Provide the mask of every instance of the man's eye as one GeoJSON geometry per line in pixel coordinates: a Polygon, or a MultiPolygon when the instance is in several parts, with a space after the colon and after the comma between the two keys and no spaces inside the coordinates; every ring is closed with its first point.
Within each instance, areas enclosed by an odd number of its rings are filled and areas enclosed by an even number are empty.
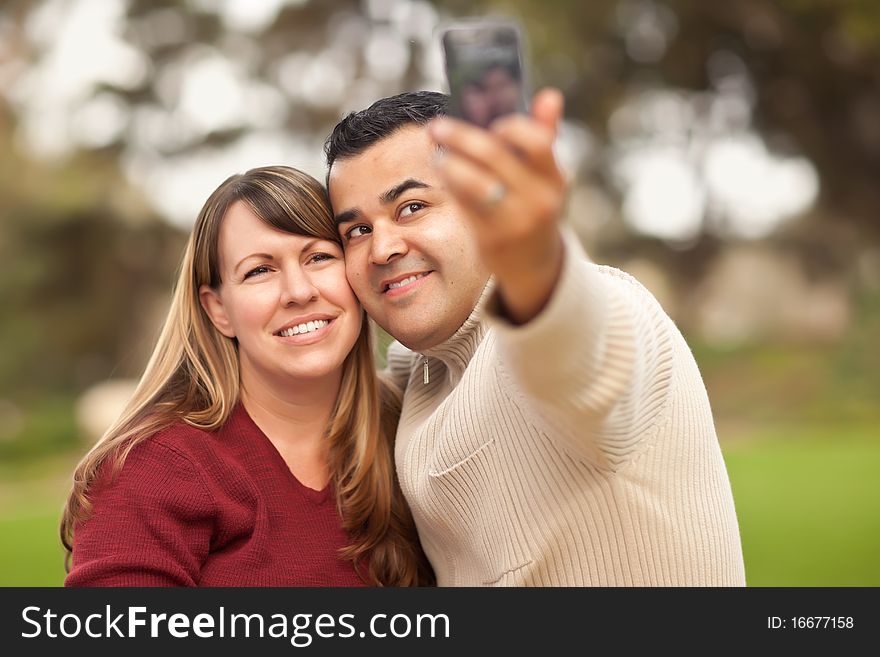
{"type": "Polygon", "coordinates": [[[361,225],[357,225],[349,229],[345,232],[345,236],[347,239],[351,239],[369,234],[372,230],[367,226],[361,225]]]}
{"type": "Polygon", "coordinates": [[[400,215],[403,216],[408,216],[424,208],[425,206],[424,204],[417,202],[413,202],[405,205],[401,210],[400,215]]]}
{"type": "Polygon", "coordinates": [[[244,278],[246,279],[266,273],[270,270],[266,265],[262,265],[250,270],[245,274],[244,278]]]}

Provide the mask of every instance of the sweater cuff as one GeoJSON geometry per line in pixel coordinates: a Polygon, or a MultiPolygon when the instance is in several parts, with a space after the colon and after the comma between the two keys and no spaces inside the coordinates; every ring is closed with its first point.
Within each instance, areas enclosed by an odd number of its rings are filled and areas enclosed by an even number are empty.
{"type": "MultiPolygon", "coordinates": [[[[563,262],[559,278],[546,305],[534,318],[524,324],[519,325],[511,323],[503,311],[503,303],[498,289],[493,290],[485,305],[484,312],[486,321],[495,329],[502,340],[509,344],[535,341],[543,351],[559,341],[563,334],[568,333],[571,339],[582,343],[587,336],[597,336],[605,320],[608,310],[608,301],[599,276],[593,269],[583,267],[589,260],[578,239],[569,227],[561,227],[563,243],[563,262]],[[587,313],[577,312],[572,316],[572,310],[581,307],[589,308],[587,313]]],[[[570,341],[563,338],[567,345],[570,341]]]]}

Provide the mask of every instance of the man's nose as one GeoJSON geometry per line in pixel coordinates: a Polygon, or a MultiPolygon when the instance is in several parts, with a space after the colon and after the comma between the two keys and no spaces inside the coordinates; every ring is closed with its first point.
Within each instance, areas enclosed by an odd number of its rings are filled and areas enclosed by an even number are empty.
{"type": "Polygon", "coordinates": [[[389,223],[378,223],[373,226],[373,232],[370,245],[371,247],[370,253],[371,263],[379,265],[387,264],[398,257],[404,255],[407,250],[407,246],[402,234],[401,229],[397,224],[389,222],[389,223]]]}

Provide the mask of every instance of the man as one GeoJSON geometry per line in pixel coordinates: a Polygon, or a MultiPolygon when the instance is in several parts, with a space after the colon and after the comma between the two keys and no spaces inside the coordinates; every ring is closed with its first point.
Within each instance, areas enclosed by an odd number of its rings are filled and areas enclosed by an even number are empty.
{"type": "Polygon", "coordinates": [[[389,371],[405,392],[395,451],[400,481],[440,585],[744,585],[744,568],[732,495],[701,376],[683,337],[648,292],[626,274],[588,262],[575,238],[560,228],[566,185],[551,151],[563,105],[560,93],[548,89],[535,97],[531,115],[500,118],[489,131],[444,117],[447,96],[420,91],[388,98],[342,120],[327,140],[328,188],[345,249],[348,280],[371,317],[400,342],[389,349],[389,371]]]}

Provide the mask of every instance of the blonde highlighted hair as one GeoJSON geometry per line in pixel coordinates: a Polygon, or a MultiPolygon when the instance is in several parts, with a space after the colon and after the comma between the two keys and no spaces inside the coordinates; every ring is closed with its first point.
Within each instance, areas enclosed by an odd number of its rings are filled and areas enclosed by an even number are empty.
{"type": "MultiPolygon", "coordinates": [[[[182,261],[168,316],[137,388],[119,417],[78,465],[59,529],[69,562],[76,525],[88,519],[91,509],[88,492],[100,469],[109,465],[118,473],[132,447],[178,421],[210,432],[226,423],[239,400],[240,388],[237,343],[216,330],[199,302],[199,288],[205,284],[217,288],[220,284],[218,243],[222,220],[232,203],[243,200],[267,226],[287,232],[340,242],[326,192],[317,180],[291,167],[262,167],[226,179],[208,199],[197,218],[182,261]]],[[[369,322],[363,321],[360,335],[344,363],[339,394],[327,429],[328,465],[342,523],[352,540],[339,557],[352,561],[366,582],[376,585],[403,586],[432,584],[434,576],[420,547],[415,527],[397,481],[393,460],[393,439],[400,408],[398,394],[376,376],[369,322]]]]}

